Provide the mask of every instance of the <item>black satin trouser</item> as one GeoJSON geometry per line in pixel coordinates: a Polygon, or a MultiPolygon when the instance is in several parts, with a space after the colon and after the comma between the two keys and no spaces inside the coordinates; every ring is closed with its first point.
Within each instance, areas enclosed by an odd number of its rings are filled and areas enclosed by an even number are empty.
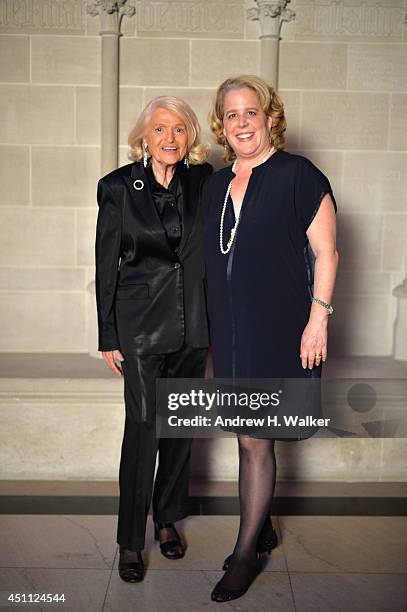
{"type": "Polygon", "coordinates": [[[155,424],[156,379],[165,377],[174,378],[200,378],[204,376],[207,350],[185,346],[175,353],[155,355],[124,356],[123,369],[126,418],[121,454],[119,481],[120,487],[120,498],[117,543],[133,551],[144,549],[147,517],[152,497],[153,520],[160,522],[175,522],[188,515],[188,492],[191,439],[157,439],[155,424]],[[159,455],[159,463],[154,483],[154,475],[157,451],[159,455]]]}

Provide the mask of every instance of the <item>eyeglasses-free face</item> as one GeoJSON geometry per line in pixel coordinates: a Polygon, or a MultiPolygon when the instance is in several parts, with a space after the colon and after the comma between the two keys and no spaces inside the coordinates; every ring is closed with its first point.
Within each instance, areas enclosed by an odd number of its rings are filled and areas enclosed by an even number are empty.
{"type": "Polygon", "coordinates": [[[188,137],[186,126],[180,117],[171,112],[166,109],[161,108],[157,108],[151,116],[143,142],[148,148],[150,154],[156,162],[167,165],[172,165],[182,160],[185,156],[187,151],[188,137]]]}
{"type": "Polygon", "coordinates": [[[229,144],[233,149],[237,157],[248,158],[257,157],[267,153],[270,149],[270,142],[269,133],[271,129],[272,121],[271,117],[267,117],[261,107],[259,99],[256,93],[252,89],[244,87],[240,89],[232,90],[227,93],[224,100],[224,114],[223,121],[224,127],[223,132],[229,144]]]}

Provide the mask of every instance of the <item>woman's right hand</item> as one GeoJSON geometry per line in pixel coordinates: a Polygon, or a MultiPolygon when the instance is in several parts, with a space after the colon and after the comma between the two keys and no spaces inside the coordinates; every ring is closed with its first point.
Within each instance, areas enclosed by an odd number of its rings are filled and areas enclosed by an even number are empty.
{"type": "Polygon", "coordinates": [[[104,360],[108,366],[116,375],[121,376],[123,375],[122,369],[117,365],[117,362],[121,362],[125,360],[119,350],[114,350],[112,351],[103,351],[102,356],[104,360]]]}

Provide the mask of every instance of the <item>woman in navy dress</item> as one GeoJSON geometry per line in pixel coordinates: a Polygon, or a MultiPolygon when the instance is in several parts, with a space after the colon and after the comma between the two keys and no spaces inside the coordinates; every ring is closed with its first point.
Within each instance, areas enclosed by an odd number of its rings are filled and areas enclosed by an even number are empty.
{"type": "MultiPolygon", "coordinates": [[[[307,378],[320,376],[322,363],[327,357],[327,327],[338,259],[335,240],[335,202],[328,179],[306,158],[283,151],[286,125],[283,103],[272,88],[259,77],[243,76],[226,80],[218,89],[210,116],[211,128],[217,140],[225,149],[224,161],[235,162],[207,179],[203,190],[204,234],[208,290],[208,309],[215,378],[307,378]]],[[[276,474],[274,440],[238,434],[239,465],[240,528],[233,554],[224,563],[225,574],[212,593],[213,601],[227,601],[241,596],[249,587],[259,570],[258,554],[276,546],[277,540],[269,515],[276,474]]]]}

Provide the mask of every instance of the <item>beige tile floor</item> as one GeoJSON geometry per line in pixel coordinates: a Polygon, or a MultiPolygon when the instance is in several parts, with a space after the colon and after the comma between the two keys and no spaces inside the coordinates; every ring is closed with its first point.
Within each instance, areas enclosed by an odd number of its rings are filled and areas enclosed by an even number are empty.
{"type": "Polygon", "coordinates": [[[122,582],[117,573],[117,548],[114,542],[116,518],[109,516],[19,516],[1,515],[0,520],[0,610],[57,610],[77,612],[202,612],[223,609],[241,611],[323,612],[332,610],[340,612],[405,612],[407,599],[407,519],[403,517],[279,517],[274,520],[281,543],[268,559],[264,570],[243,598],[221,605],[210,602],[210,591],[222,574],[220,567],[224,556],[231,550],[238,523],[237,516],[193,516],[179,523],[180,529],[189,545],[185,559],[174,562],[164,559],[153,539],[152,527],[149,519],[145,559],[147,567],[146,579],[141,584],[129,585],[122,582]],[[32,593],[65,593],[66,604],[9,606],[5,600],[9,592],[32,593]]]}

